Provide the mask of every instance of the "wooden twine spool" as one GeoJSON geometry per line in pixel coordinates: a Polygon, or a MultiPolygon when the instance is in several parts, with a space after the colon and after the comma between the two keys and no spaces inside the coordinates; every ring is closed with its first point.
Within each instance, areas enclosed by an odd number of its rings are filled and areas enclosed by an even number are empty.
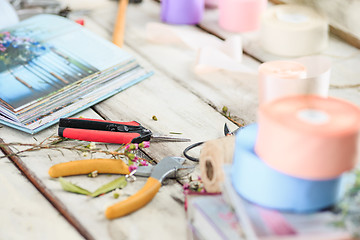
{"type": "Polygon", "coordinates": [[[235,143],[235,136],[228,136],[222,138],[209,141],[205,142],[201,151],[200,156],[200,171],[202,180],[206,191],[212,193],[217,192],[221,192],[221,185],[224,180],[223,164],[231,164],[233,160],[233,156],[235,143]]]}

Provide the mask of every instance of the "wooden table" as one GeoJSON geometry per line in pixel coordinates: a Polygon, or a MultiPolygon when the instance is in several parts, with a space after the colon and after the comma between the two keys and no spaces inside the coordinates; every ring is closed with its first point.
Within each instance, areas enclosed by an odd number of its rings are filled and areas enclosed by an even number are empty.
{"type": "MultiPolygon", "coordinates": [[[[128,6],[124,49],[134,54],[142,65],[155,73],[152,77],[77,115],[80,116],[123,121],[136,120],[152,130],[164,133],[181,132],[183,137],[191,138],[192,143],[223,137],[224,122],[233,130],[238,127],[221,113],[223,106],[227,106],[232,119],[242,124],[248,124],[256,121],[257,101],[257,68],[261,62],[283,58],[266,53],[262,50],[253,34],[243,34],[245,56],[242,62],[255,72],[252,74],[242,74],[223,71],[217,71],[210,74],[195,74],[192,69],[197,52],[180,45],[157,44],[147,41],[145,27],[147,22],[159,22],[160,4],[152,0],[144,0],[142,4],[128,6]],[[154,114],[158,121],[151,119],[154,114]]],[[[106,207],[134,193],[143,186],[146,179],[139,178],[124,189],[123,194],[119,199],[115,199],[109,194],[93,199],[63,191],[59,183],[48,176],[48,169],[57,162],[82,159],[85,157],[69,151],[60,152],[41,150],[18,157],[4,158],[0,160],[0,184],[2,193],[0,200],[0,239],[79,239],[83,238],[96,239],[186,239],[186,220],[184,208],[184,197],[180,181],[168,180],[153,200],[144,208],[128,216],[110,221],[105,218],[104,211],[106,207]]],[[[322,54],[333,59],[330,95],[346,99],[360,106],[360,51],[332,35],[329,46],[322,54]]],[[[76,10],[88,9],[85,11],[75,11],[70,18],[84,18],[86,28],[110,41],[118,2],[101,0],[103,1],[69,1],[70,7],[76,10]]],[[[0,126],[0,135],[4,142],[38,143],[50,136],[56,134],[57,125],[32,136],[4,126],[0,126]]],[[[162,143],[153,143],[145,152],[152,160],[159,161],[166,156],[182,156],[182,152],[190,143],[162,143]]],[[[217,27],[217,9],[207,9],[202,23],[198,26],[188,26],[192,31],[209,32],[222,39],[233,35],[217,27]]],[[[118,176],[103,175],[96,178],[90,178],[82,176],[70,177],[66,179],[92,190],[118,176]]],[[[200,175],[197,168],[192,175],[200,175]]]]}

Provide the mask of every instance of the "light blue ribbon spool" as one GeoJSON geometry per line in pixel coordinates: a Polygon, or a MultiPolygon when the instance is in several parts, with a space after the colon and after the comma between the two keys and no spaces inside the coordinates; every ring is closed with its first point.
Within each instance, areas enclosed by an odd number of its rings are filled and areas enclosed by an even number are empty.
{"type": "MultiPolygon", "coordinates": [[[[280,172],[272,168],[258,158],[254,151],[254,147],[257,135],[257,124],[253,124],[244,128],[237,132],[236,137],[234,157],[231,172],[231,179],[234,187],[238,194],[249,201],[264,207],[284,211],[299,213],[308,213],[318,211],[333,206],[340,198],[343,194],[342,187],[344,183],[342,175],[335,179],[323,180],[310,180],[293,177],[280,172]]],[[[296,148],[293,153],[296,154],[296,148]]],[[[286,156],[284,156],[284,161],[286,160],[286,156]]]]}

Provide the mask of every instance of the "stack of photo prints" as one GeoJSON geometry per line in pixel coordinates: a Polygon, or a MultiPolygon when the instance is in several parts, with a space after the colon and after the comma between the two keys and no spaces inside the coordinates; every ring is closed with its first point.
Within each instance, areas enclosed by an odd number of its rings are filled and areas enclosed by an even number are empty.
{"type": "Polygon", "coordinates": [[[59,118],[73,115],[149,77],[152,73],[146,70],[139,65],[132,55],[104,39],[94,34],[75,22],[59,16],[43,14],[27,19],[12,27],[0,30],[0,123],[33,134],[58,122],[59,118]]]}

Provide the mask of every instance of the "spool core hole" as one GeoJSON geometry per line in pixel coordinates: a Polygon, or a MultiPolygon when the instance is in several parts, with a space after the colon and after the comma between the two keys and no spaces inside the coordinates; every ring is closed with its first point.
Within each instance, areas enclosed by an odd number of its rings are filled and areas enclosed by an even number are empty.
{"type": "Polygon", "coordinates": [[[308,123],[316,125],[320,125],[325,124],[330,121],[330,116],[325,112],[320,110],[314,109],[302,109],[304,110],[300,110],[297,114],[297,117],[303,121],[308,123]]]}
{"type": "Polygon", "coordinates": [[[208,159],[205,163],[206,169],[206,174],[208,179],[211,180],[213,179],[214,175],[214,169],[212,164],[208,159]]]}

